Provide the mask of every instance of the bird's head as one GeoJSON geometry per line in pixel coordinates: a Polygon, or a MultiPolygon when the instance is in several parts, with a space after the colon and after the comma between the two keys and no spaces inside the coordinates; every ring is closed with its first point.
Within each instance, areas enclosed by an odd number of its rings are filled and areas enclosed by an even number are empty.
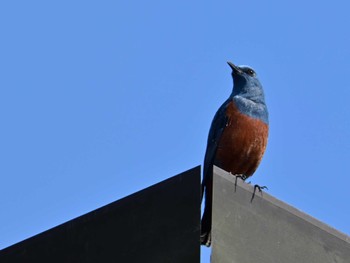
{"type": "Polygon", "coordinates": [[[240,77],[245,77],[256,78],[256,73],[251,67],[247,66],[237,66],[235,65],[231,62],[227,62],[230,67],[231,67],[232,71],[232,76],[235,77],[242,76],[240,77]]]}
{"type": "Polygon", "coordinates": [[[261,99],[264,103],[264,95],[262,86],[259,80],[255,71],[251,67],[247,66],[237,66],[230,62],[228,64],[232,70],[232,75],[234,83],[233,95],[239,95],[247,98],[248,99],[256,100],[256,99],[260,100],[261,99]]]}

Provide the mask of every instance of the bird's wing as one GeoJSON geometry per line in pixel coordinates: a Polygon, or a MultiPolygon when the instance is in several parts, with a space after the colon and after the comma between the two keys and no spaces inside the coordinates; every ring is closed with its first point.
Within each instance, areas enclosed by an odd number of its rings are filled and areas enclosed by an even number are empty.
{"type": "Polygon", "coordinates": [[[217,148],[217,146],[220,140],[222,134],[227,124],[228,119],[226,115],[226,109],[231,100],[229,99],[228,98],[218,110],[215,115],[211,125],[208,137],[207,143],[207,147],[205,155],[204,163],[203,178],[203,187],[208,182],[206,181],[211,179],[212,173],[212,168],[217,148]]]}

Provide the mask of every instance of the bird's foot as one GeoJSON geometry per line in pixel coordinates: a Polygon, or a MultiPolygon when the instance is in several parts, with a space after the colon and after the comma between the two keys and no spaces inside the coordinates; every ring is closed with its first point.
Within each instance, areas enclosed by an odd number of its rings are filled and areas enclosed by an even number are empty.
{"type": "Polygon", "coordinates": [[[263,188],[264,189],[268,190],[268,187],[266,186],[261,186],[257,184],[255,184],[254,187],[254,192],[255,192],[257,188],[259,191],[260,192],[262,192],[263,188]]]}
{"type": "Polygon", "coordinates": [[[235,175],[235,190],[236,192],[237,184],[237,179],[239,178],[243,180],[243,181],[247,179],[247,176],[243,174],[233,174],[234,177],[235,175]]]}
{"type": "Polygon", "coordinates": [[[261,186],[257,184],[254,185],[254,190],[252,195],[251,202],[252,202],[254,198],[256,193],[256,189],[258,189],[258,190],[261,194],[263,189],[264,189],[268,190],[267,186],[261,186]]]}
{"type": "Polygon", "coordinates": [[[237,178],[235,179],[239,178],[243,180],[244,182],[248,177],[244,174],[235,174],[233,175],[237,178]]]}

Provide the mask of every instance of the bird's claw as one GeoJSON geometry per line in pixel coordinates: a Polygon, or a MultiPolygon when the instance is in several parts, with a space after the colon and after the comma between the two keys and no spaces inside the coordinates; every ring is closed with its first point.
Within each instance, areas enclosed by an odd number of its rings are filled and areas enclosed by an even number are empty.
{"type": "Polygon", "coordinates": [[[252,202],[254,198],[256,193],[256,189],[258,189],[258,190],[261,194],[263,189],[264,189],[268,190],[267,186],[261,186],[257,184],[254,185],[254,190],[252,195],[251,202],[252,202]]]}
{"type": "Polygon", "coordinates": [[[257,184],[255,184],[254,187],[254,194],[257,188],[259,191],[260,192],[262,192],[263,188],[264,189],[268,190],[268,187],[266,186],[261,186],[257,184]]]}
{"type": "Polygon", "coordinates": [[[237,184],[237,179],[239,178],[244,181],[245,180],[247,179],[247,176],[243,174],[233,174],[234,177],[235,175],[235,190],[236,192],[237,184]]]}

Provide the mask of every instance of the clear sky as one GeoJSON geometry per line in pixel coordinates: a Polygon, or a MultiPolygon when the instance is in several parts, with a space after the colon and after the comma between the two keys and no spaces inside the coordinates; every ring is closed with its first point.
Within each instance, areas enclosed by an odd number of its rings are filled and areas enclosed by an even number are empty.
{"type": "MultiPolygon", "coordinates": [[[[0,122],[0,248],[3,248],[202,163],[210,124],[217,109],[230,94],[232,87],[231,73],[226,61],[250,65],[256,70],[263,85],[270,114],[270,136],[266,154],[252,181],[269,187],[269,193],[345,233],[350,234],[349,176],[350,150],[350,38],[349,29],[350,21],[348,1],[183,1],[3,1],[0,5],[0,122]]],[[[204,249],[203,262],[208,262],[209,250],[204,249]]]]}

